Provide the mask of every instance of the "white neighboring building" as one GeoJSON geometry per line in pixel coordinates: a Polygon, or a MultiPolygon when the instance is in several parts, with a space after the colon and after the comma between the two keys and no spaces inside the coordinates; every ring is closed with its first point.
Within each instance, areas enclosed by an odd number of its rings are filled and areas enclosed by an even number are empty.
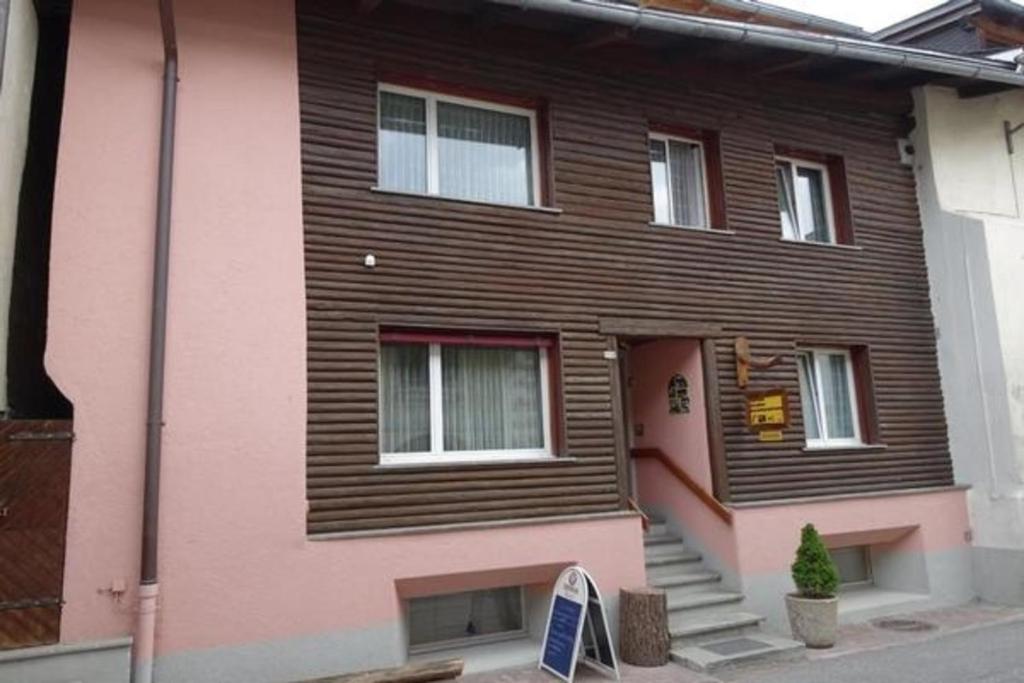
{"type": "Polygon", "coordinates": [[[1024,127],[1008,140],[1007,129],[1024,123],[1024,90],[963,99],[956,90],[928,87],[916,92],[914,148],[933,308],[938,330],[938,350],[956,481],[972,484],[970,499],[975,549],[975,582],[980,597],[993,602],[1024,604],[1024,127]]]}
{"type": "MultiPolygon", "coordinates": [[[[957,482],[971,484],[970,500],[975,558],[975,587],[983,600],[1024,605],[1024,302],[1024,126],[1011,138],[1006,132],[1024,123],[1024,90],[1009,90],[999,93],[965,92],[929,86],[914,93],[916,128],[912,137],[934,317],[937,325],[938,349],[951,450],[957,482]]],[[[1024,35],[1024,4],[1010,0],[949,0],[876,33],[875,40],[1019,64],[1024,35]]]]}

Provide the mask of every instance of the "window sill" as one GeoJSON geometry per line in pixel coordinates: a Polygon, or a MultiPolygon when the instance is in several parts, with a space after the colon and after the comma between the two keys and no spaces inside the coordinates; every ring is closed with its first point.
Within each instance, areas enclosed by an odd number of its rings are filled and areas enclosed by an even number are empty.
{"type": "Polygon", "coordinates": [[[850,251],[864,251],[863,247],[857,245],[838,243],[831,243],[795,240],[783,237],[778,240],[786,244],[817,248],[845,250],[850,251]]]}
{"type": "Polygon", "coordinates": [[[442,195],[388,189],[375,186],[371,186],[370,191],[375,193],[450,203],[520,210],[555,215],[563,214],[563,210],[559,208],[535,205],[527,205],[506,203],[450,197],[442,195]]]}
{"type": "Polygon", "coordinates": [[[879,452],[887,450],[888,446],[885,444],[856,444],[853,445],[815,446],[806,446],[801,449],[803,453],[825,453],[848,452],[879,452]]]}
{"type": "Polygon", "coordinates": [[[650,227],[659,229],[676,230],[686,231],[690,233],[709,234],[724,236],[729,236],[737,234],[734,230],[711,228],[705,228],[652,221],[648,223],[650,227]]]}
{"type": "Polygon", "coordinates": [[[543,455],[541,456],[507,456],[479,457],[472,459],[445,459],[440,457],[430,461],[382,461],[373,468],[376,470],[422,470],[504,467],[512,465],[545,466],[575,463],[577,458],[543,455]]]}
{"type": "Polygon", "coordinates": [[[529,634],[525,629],[486,635],[419,645],[409,645],[408,652],[410,659],[420,655],[428,655],[433,653],[444,652],[457,653],[470,648],[480,648],[510,641],[529,641],[529,634]]]}

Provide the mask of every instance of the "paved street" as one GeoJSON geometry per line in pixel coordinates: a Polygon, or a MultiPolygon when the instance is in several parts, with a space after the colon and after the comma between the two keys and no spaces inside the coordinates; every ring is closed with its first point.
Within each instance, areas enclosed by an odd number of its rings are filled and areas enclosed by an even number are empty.
{"type": "MultiPolygon", "coordinates": [[[[651,669],[622,665],[622,683],[1024,683],[1024,609],[985,605],[968,605],[919,612],[899,616],[921,620],[933,625],[936,630],[921,632],[899,632],[882,629],[867,622],[842,626],[839,644],[833,650],[808,650],[806,660],[743,667],[715,672],[714,676],[695,673],[673,664],[651,669]]],[[[465,676],[459,683],[550,683],[556,679],[532,667],[465,676]]],[[[581,666],[575,679],[580,682],[597,683],[609,680],[581,666]]]]}
{"type": "Polygon", "coordinates": [[[946,635],[922,642],[826,659],[820,659],[792,664],[739,669],[716,675],[729,683],[880,683],[1017,683],[1024,681],[1024,621],[946,635]]]}

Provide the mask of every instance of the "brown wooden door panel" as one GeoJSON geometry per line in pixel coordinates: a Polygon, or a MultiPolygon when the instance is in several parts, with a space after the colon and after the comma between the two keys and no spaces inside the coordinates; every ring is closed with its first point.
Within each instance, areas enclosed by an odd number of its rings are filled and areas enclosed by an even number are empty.
{"type": "Polygon", "coordinates": [[[5,649],[58,642],[59,635],[70,468],[70,423],[62,421],[0,421],[0,649],[5,649]]]}

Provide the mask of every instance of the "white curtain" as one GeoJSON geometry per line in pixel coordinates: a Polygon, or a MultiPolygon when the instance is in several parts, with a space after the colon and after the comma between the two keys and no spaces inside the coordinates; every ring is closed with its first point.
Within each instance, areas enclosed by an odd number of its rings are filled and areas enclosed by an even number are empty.
{"type": "Polygon", "coordinates": [[[533,193],[530,119],[524,116],[441,102],[437,102],[439,184],[439,193],[445,196],[512,204],[533,204],[533,193]]]}
{"type": "Polygon", "coordinates": [[[806,353],[802,353],[797,356],[798,362],[801,398],[801,405],[805,428],[805,434],[808,439],[816,440],[821,438],[821,430],[819,424],[819,414],[820,398],[817,391],[817,381],[813,357],[806,353]]]}
{"type": "Polygon", "coordinates": [[[379,172],[378,184],[383,188],[395,190],[425,193],[427,189],[426,145],[426,101],[421,98],[385,92],[380,92],[379,154],[378,164],[379,172]]]}
{"type": "Polygon", "coordinates": [[[385,344],[381,348],[380,399],[381,450],[385,453],[429,452],[431,447],[430,428],[429,349],[426,344],[412,345],[385,344]]]}
{"type": "Polygon", "coordinates": [[[707,227],[704,196],[704,177],[702,153],[700,145],[672,140],[669,144],[669,160],[671,179],[672,204],[674,212],[674,224],[695,227],[707,227]]]}
{"type": "Polygon", "coordinates": [[[444,443],[445,451],[513,449],[538,449],[544,446],[539,361],[539,351],[535,349],[490,348],[446,345],[442,350],[444,443]]]}
{"type": "Polygon", "coordinates": [[[844,355],[834,354],[825,355],[820,370],[826,410],[827,433],[830,439],[843,438],[853,438],[855,433],[849,383],[847,360],[844,355]]]}

